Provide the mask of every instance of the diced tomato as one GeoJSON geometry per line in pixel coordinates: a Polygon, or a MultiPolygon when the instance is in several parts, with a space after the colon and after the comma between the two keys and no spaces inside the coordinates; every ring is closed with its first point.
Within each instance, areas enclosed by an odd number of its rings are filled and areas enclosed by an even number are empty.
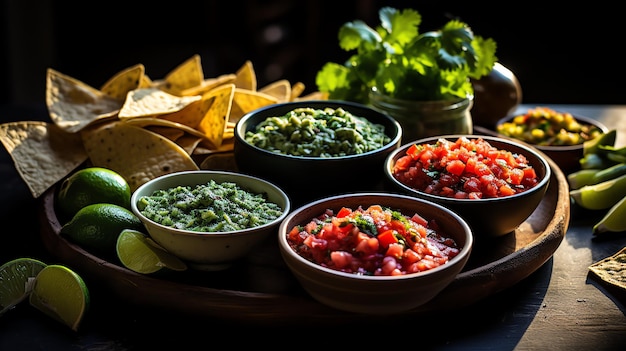
{"type": "Polygon", "coordinates": [[[325,267],[351,273],[378,275],[400,275],[412,272],[410,268],[427,257],[433,262],[444,262],[449,258],[443,253],[448,252],[458,254],[458,248],[453,240],[442,235],[441,229],[434,220],[428,221],[417,213],[410,217],[404,215],[398,218],[397,213],[378,205],[373,205],[366,208],[348,209],[346,217],[338,218],[328,211],[312,220],[304,226],[293,226],[287,237],[290,246],[302,256],[325,267]],[[369,216],[375,222],[380,234],[376,238],[362,231],[354,224],[343,225],[357,216],[369,216]],[[432,245],[427,245],[427,240],[434,242],[439,250],[431,250],[432,245]]]}
{"type": "Polygon", "coordinates": [[[527,167],[523,169],[524,173],[524,178],[536,179],[537,177],[536,173],[534,168],[530,167],[527,167]]]}
{"type": "Polygon", "coordinates": [[[391,244],[396,242],[397,244],[398,240],[395,235],[397,231],[389,229],[381,233],[377,236],[378,241],[381,247],[386,248],[391,244]]]}
{"type": "Polygon", "coordinates": [[[527,159],[521,154],[515,154],[509,151],[497,149],[481,138],[461,137],[454,141],[439,138],[434,144],[411,145],[407,151],[406,156],[401,157],[394,169],[394,177],[404,184],[412,188],[432,194],[444,196],[463,198],[483,198],[505,196],[510,193],[509,188],[502,192],[496,190],[503,185],[495,181],[483,182],[479,188],[474,180],[469,180],[473,177],[478,178],[489,176],[509,182],[510,188],[518,192],[531,188],[537,183],[537,177],[535,171],[532,167],[527,166],[527,159]],[[485,192],[478,196],[478,192],[485,192]]]}
{"type": "Polygon", "coordinates": [[[386,256],[390,256],[395,258],[399,260],[402,256],[404,249],[403,245],[398,243],[394,243],[389,245],[385,254],[386,256]]]}
{"type": "Polygon", "coordinates": [[[417,144],[410,145],[406,152],[406,156],[407,155],[415,159],[418,154],[420,153],[423,148],[421,147],[417,144]]]}
{"type": "Polygon", "coordinates": [[[415,213],[411,218],[412,221],[422,226],[427,226],[428,224],[427,220],[419,214],[415,213]]]}
{"type": "Polygon", "coordinates": [[[341,218],[343,218],[349,216],[352,212],[352,210],[348,208],[344,207],[343,207],[337,212],[336,217],[341,218]]]}
{"type": "Polygon", "coordinates": [[[516,193],[507,183],[506,185],[502,185],[499,189],[500,195],[498,196],[508,196],[512,195],[516,193]]]}
{"type": "Polygon", "coordinates": [[[333,251],[330,256],[331,260],[336,268],[339,269],[343,269],[350,266],[353,259],[353,257],[350,253],[343,251],[333,251]]]}

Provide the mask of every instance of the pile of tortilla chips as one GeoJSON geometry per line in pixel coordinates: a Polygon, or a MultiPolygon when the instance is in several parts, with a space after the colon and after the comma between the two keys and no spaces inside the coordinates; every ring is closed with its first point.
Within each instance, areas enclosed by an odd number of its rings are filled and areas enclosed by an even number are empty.
{"type": "Polygon", "coordinates": [[[91,165],[112,169],[125,177],[133,190],[150,179],[176,171],[195,170],[207,164],[201,160],[210,155],[232,151],[235,124],[246,113],[267,105],[298,100],[318,100],[328,98],[322,93],[317,92],[301,97],[305,85],[299,82],[292,86],[288,80],[280,80],[258,89],[253,64],[249,60],[234,73],[205,79],[199,55],[194,55],[171,71],[161,80],[150,79],[141,63],[118,72],[98,89],[50,68],[47,72],[46,91],[46,103],[52,122],[26,121],[0,124],[0,139],[10,154],[20,175],[28,186],[33,196],[38,197],[86,161],[91,165]]]}

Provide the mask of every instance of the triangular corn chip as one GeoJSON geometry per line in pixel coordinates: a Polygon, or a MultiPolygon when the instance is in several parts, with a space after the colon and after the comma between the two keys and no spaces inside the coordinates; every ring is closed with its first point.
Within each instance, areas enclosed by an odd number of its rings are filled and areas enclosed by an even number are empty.
{"type": "Polygon", "coordinates": [[[225,84],[214,89],[206,93],[203,97],[203,99],[214,99],[213,103],[208,112],[197,127],[199,130],[207,136],[214,146],[219,148],[224,137],[224,134],[233,103],[233,99],[235,94],[235,84],[225,84]]]}
{"type": "Polygon", "coordinates": [[[166,83],[160,88],[170,93],[176,95],[180,95],[182,91],[201,85],[204,79],[204,75],[200,56],[196,54],[178,66],[165,76],[164,82],[166,83]]]}
{"type": "Polygon", "coordinates": [[[163,115],[179,111],[186,107],[190,104],[201,99],[201,96],[188,96],[182,97],[176,96],[155,88],[135,89],[128,93],[127,97],[118,115],[120,119],[139,117],[163,115]]]}
{"type": "Polygon", "coordinates": [[[188,153],[177,144],[163,136],[143,128],[119,121],[89,128],[81,133],[85,149],[92,165],[107,168],[117,172],[125,178],[133,191],[146,182],[156,177],[174,172],[199,169],[188,153]]]}
{"type": "Polygon", "coordinates": [[[143,64],[138,64],[119,72],[108,80],[100,89],[102,92],[111,97],[118,100],[125,100],[128,92],[135,89],[139,88],[145,72],[145,68],[143,64]]]}
{"type": "Polygon", "coordinates": [[[28,187],[32,194],[36,198],[43,194],[47,189],[62,179],[81,164],[87,160],[87,155],[83,147],[80,136],[75,133],[67,133],[54,124],[37,121],[7,122],[0,125],[0,139],[15,163],[16,169],[28,187]]]}
{"type": "Polygon", "coordinates": [[[277,103],[278,99],[272,96],[259,92],[236,88],[233,101],[233,108],[229,117],[229,121],[236,123],[244,115],[249,112],[262,107],[277,103]]]}
{"type": "Polygon", "coordinates": [[[258,90],[258,92],[263,93],[276,98],[278,103],[282,103],[286,102],[291,101],[292,98],[291,85],[289,81],[285,79],[282,79],[269,84],[258,90]]]}
{"type": "Polygon", "coordinates": [[[236,78],[234,83],[237,88],[250,90],[255,92],[257,89],[257,83],[256,74],[252,63],[249,59],[235,72],[236,78]]]}
{"type": "Polygon", "coordinates": [[[51,68],[47,69],[46,92],[46,104],[51,118],[54,123],[63,130],[71,133],[77,132],[96,121],[112,117],[117,113],[122,106],[123,100],[114,99],[101,91],[90,86],[76,79],[63,74],[51,68]]]}

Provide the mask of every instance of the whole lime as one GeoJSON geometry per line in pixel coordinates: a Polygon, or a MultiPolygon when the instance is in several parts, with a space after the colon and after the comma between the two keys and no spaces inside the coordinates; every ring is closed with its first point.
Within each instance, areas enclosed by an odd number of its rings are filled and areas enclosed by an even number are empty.
{"type": "Polygon", "coordinates": [[[70,218],[76,214],[79,210],[88,205],[98,203],[108,203],[118,205],[130,210],[130,204],[131,188],[125,179],[119,174],[112,170],[99,167],[90,167],[81,169],[64,179],[60,186],[57,196],[57,208],[60,212],[60,215],[66,218],[70,218]]]}
{"type": "Polygon", "coordinates": [[[145,232],[145,228],[137,216],[129,210],[121,206],[107,203],[98,203],[85,206],[76,213],[69,222],[63,225],[60,232],[71,240],[92,253],[101,253],[107,255],[114,255],[116,251],[116,243],[121,232],[125,229],[132,229],[145,232]]]}

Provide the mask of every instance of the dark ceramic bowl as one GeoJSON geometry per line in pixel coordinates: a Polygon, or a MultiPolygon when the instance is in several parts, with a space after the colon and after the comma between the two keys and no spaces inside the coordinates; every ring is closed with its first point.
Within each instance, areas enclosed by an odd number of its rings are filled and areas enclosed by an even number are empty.
{"type": "Polygon", "coordinates": [[[381,193],[361,193],[340,195],[322,199],[306,204],[295,210],[284,219],[279,228],[278,235],[278,243],[281,254],[288,267],[306,291],[315,299],[322,303],[340,310],[366,314],[393,314],[405,312],[427,303],[453,281],[466,264],[472,250],[474,241],[470,227],[461,217],[440,205],[410,196],[399,194],[381,193]],[[315,217],[321,216],[328,208],[337,213],[343,206],[354,209],[360,206],[366,208],[372,205],[378,205],[391,208],[409,216],[419,213],[424,219],[436,221],[445,236],[453,239],[460,249],[460,253],[444,264],[421,272],[390,276],[362,275],[340,271],[321,266],[300,256],[289,244],[286,236],[294,226],[305,224],[315,217]]]}
{"type": "Polygon", "coordinates": [[[465,219],[469,224],[477,239],[502,236],[511,233],[520,225],[535,211],[545,194],[550,181],[551,171],[549,164],[545,157],[529,146],[511,139],[489,136],[465,135],[445,135],[425,138],[403,145],[388,156],[384,166],[384,171],[387,185],[391,191],[396,191],[439,204],[451,209],[465,219]],[[415,144],[433,144],[440,138],[455,140],[462,136],[472,139],[481,137],[495,147],[501,149],[525,155],[528,161],[535,171],[539,179],[539,183],[534,187],[523,192],[508,196],[494,198],[472,199],[459,199],[426,193],[405,185],[393,176],[393,166],[398,159],[406,154],[408,148],[415,144]]]}
{"type": "MultiPolygon", "coordinates": [[[[536,145],[526,141],[522,141],[538,149],[554,161],[565,174],[568,174],[581,169],[580,160],[583,156],[583,144],[558,146],[536,145]]],[[[580,124],[587,125],[591,125],[596,127],[604,133],[608,132],[609,130],[605,125],[598,121],[588,117],[577,115],[572,115],[580,124]]],[[[505,123],[510,122],[517,116],[518,116],[524,113],[519,113],[515,114],[509,115],[499,120],[496,124],[495,130],[497,131],[499,126],[505,123]]]]}
{"type": "Polygon", "coordinates": [[[400,146],[402,133],[401,127],[393,118],[364,105],[349,102],[320,100],[321,101],[302,101],[277,104],[255,110],[242,117],[237,123],[234,133],[234,157],[239,171],[271,181],[285,190],[295,204],[302,204],[308,201],[327,196],[358,191],[373,190],[380,186],[384,178],[381,166],[389,154],[400,146]],[[266,150],[248,143],[245,138],[247,132],[255,129],[257,125],[269,117],[282,116],[295,109],[304,107],[322,109],[329,107],[335,109],[340,107],[356,116],[365,117],[369,122],[384,125],[385,134],[390,137],[390,141],[379,149],[355,155],[336,157],[311,157],[280,154],[266,150]]]}

